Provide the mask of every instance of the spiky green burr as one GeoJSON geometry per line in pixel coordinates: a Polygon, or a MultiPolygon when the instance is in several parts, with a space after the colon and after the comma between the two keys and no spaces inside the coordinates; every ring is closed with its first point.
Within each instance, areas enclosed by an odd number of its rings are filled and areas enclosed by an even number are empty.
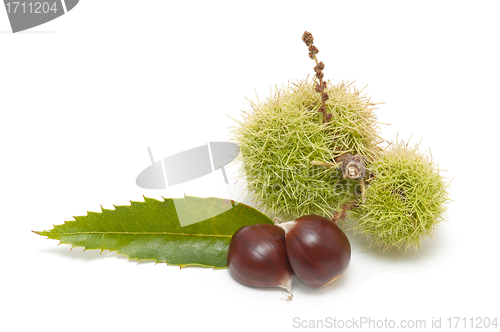
{"type": "Polygon", "coordinates": [[[399,141],[379,153],[367,168],[373,177],[367,181],[366,197],[366,203],[361,204],[348,214],[358,223],[354,228],[355,232],[365,234],[370,240],[370,246],[377,246],[385,250],[395,249],[399,250],[412,248],[418,249],[422,240],[432,236],[439,223],[445,219],[446,205],[448,198],[447,188],[448,184],[438,168],[429,155],[421,154],[418,150],[418,145],[412,146],[399,141]]]}
{"type": "Polygon", "coordinates": [[[331,120],[324,123],[322,113],[318,111],[322,104],[319,94],[315,89],[315,81],[305,80],[278,90],[263,103],[252,103],[252,110],[243,114],[243,118],[233,130],[233,140],[241,148],[241,172],[247,182],[248,191],[264,209],[283,219],[297,218],[303,215],[314,214],[331,217],[334,209],[342,204],[355,200],[353,191],[358,182],[347,180],[341,180],[341,173],[335,168],[329,168],[311,165],[312,160],[332,163],[335,158],[345,153],[358,154],[370,160],[375,156],[380,139],[373,109],[374,105],[368,99],[346,83],[334,84],[327,81],[325,91],[330,98],[325,101],[326,112],[332,116],[331,120]]]}

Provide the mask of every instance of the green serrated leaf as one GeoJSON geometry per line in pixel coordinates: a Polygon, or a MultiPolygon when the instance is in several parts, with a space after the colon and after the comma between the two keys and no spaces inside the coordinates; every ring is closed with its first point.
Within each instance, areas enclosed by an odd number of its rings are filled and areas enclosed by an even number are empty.
{"type": "Polygon", "coordinates": [[[52,230],[34,233],[77,247],[115,251],[132,259],[143,260],[152,260],[178,266],[199,266],[217,268],[227,268],[226,258],[228,245],[233,234],[243,226],[263,223],[272,224],[272,220],[254,208],[234,201],[217,198],[202,198],[187,196],[179,199],[166,199],[162,201],[145,197],[145,202],[131,202],[131,206],[115,206],[115,210],[103,209],[101,213],[88,212],[87,216],[74,217],[75,221],[68,221],[61,225],[54,226],[52,230]]]}

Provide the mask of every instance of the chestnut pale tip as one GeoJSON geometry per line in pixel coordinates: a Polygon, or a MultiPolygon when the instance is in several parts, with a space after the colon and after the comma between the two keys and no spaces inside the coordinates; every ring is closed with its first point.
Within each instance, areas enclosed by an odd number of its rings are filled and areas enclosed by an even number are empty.
{"type": "Polygon", "coordinates": [[[296,226],[296,221],[294,220],[292,221],[287,222],[277,225],[280,226],[285,232],[285,237],[291,229],[296,226]]]}
{"type": "Polygon", "coordinates": [[[286,290],[288,294],[286,300],[288,300],[288,301],[293,299],[292,288],[293,277],[293,273],[286,273],[286,274],[277,286],[286,290]]]}

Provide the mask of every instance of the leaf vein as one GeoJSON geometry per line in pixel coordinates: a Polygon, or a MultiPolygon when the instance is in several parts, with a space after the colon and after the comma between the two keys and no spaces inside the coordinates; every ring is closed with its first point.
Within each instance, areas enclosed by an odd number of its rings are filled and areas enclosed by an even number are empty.
{"type": "Polygon", "coordinates": [[[233,235],[211,234],[199,234],[187,233],[165,232],[129,232],[107,231],[81,231],[83,232],[60,233],[57,235],[69,235],[92,234],[107,234],[130,235],[172,235],[193,236],[216,237],[224,237],[231,238],[233,235]]]}

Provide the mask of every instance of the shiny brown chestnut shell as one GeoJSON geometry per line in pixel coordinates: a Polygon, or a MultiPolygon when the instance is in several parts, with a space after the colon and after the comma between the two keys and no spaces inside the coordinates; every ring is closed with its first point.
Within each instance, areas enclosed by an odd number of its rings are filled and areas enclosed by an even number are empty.
{"type": "Polygon", "coordinates": [[[306,215],[295,220],[279,225],[286,230],[286,250],[288,258],[294,272],[300,280],[310,287],[317,288],[322,287],[327,285],[342,275],[349,265],[351,256],[351,248],[348,238],[340,228],[330,220],[320,216],[314,215],[306,215]]]}
{"type": "Polygon", "coordinates": [[[228,248],[227,260],[228,270],[234,279],[243,284],[256,287],[283,287],[291,296],[291,286],[293,278],[293,272],[286,255],[285,236],[285,231],[281,228],[277,226],[269,224],[260,224],[242,227],[233,235],[228,248]]]}

